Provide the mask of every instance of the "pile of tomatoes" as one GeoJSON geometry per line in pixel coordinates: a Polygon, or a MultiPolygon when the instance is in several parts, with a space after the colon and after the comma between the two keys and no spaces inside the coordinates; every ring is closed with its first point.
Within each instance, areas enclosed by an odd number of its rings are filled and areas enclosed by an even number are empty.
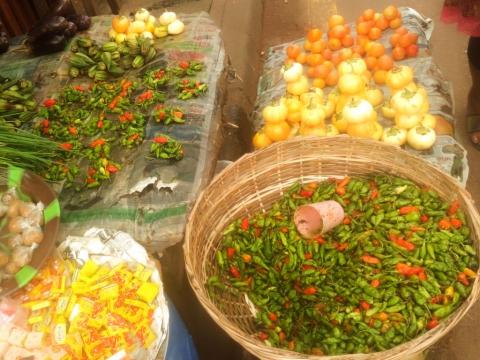
{"type": "Polygon", "coordinates": [[[418,53],[418,35],[410,32],[402,26],[402,20],[399,10],[391,4],[380,13],[370,9],[365,10],[355,23],[355,36],[342,15],[332,15],[328,21],[328,30],[326,35],[318,28],[313,28],[308,31],[303,47],[294,43],[287,47],[287,64],[297,62],[306,66],[306,75],[312,79],[312,86],[320,88],[327,86],[335,86],[339,78],[337,67],[341,62],[353,58],[364,58],[371,76],[377,84],[384,84],[387,71],[393,68],[395,61],[402,60],[408,57],[415,57],[418,53]],[[396,30],[390,39],[393,48],[392,53],[388,54],[385,46],[378,42],[384,31],[390,29],[396,30]]]}

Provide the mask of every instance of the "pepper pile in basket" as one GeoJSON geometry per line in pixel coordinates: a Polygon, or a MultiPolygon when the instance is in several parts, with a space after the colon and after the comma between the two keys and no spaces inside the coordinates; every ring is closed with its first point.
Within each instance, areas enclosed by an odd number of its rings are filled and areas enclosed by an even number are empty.
{"type": "Polygon", "coordinates": [[[448,204],[433,191],[401,178],[379,175],[366,179],[358,178],[332,179],[320,183],[296,184],[287,191],[282,199],[276,202],[268,212],[237,220],[226,229],[223,240],[215,255],[219,273],[209,278],[208,283],[212,296],[227,290],[239,295],[244,292],[256,307],[257,338],[271,345],[301,352],[319,355],[324,354],[332,355],[381,351],[403,343],[437,326],[441,320],[453,312],[469,295],[478,266],[475,250],[471,244],[469,227],[457,201],[448,204]],[[329,233],[307,241],[300,237],[291,218],[300,205],[332,199],[343,205],[346,215],[342,224],[329,233]]]}

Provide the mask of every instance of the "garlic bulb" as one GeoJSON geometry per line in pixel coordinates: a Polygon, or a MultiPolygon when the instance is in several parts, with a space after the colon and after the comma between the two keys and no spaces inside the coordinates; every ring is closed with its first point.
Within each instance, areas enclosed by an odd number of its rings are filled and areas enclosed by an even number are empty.
{"type": "Polygon", "coordinates": [[[6,265],[9,261],[9,256],[6,254],[2,252],[0,252],[0,267],[2,267],[6,265]]]}
{"type": "Polygon", "coordinates": [[[30,262],[32,257],[32,251],[30,248],[26,247],[18,247],[13,250],[12,255],[12,262],[13,262],[20,267],[22,267],[30,262]]]}
{"type": "Polygon", "coordinates": [[[7,240],[7,243],[10,248],[14,248],[23,244],[23,236],[19,234],[15,234],[17,235],[10,236],[7,240]]]}
{"type": "Polygon", "coordinates": [[[18,216],[11,219],[8,224],[8,228],[9,232],[13,233],[18,234],[30,227],[30,224],[24,217],[18,216]]]}
{"type": "Polygon", "coordinates": [[[182,21],[177,19],[178,20],[176,20],[168,25],[168,33],[172,35],[176,35],[180,34],[184,31],[185,27],[184,23],[182,21]]]}
{"type": "Polygon", "coordinates": [[[7,216],[11,218],[17,217],[19,215],[19,211],[21,204],[22,206],[22,201],[17,199],[15,199],[10,202],[9,207],[7,211],[7,216]]]}
{"type": "Polygon", "coordinates": [[[2,195],[2,199],[0,200],[4,203],[2,204],[9,205],[13,200],[17,199],[15,195],[15,191],[13,188],[2,195]]]}
{"type": "Polygon", "coordinates": [[[159,18],[159,20],[160,24],[166,26],[172,23],[177,19],[176,14],[175,12],[167,11],[166,11],[162,13],[162,14],[159,18]]]}
{"type": "Polygon", "coordinates": [[[28,228],[23,232],[22,237],[22,241],[25,246],[30,246],[34,244],[38,244],[43,241],[44,237],[44,234],[39,226],[33,226],[28,228]]]}
{"type": "Polygon", "coordinates": [[[20,270],[21,267],[13,261],[10,261],[5,267],[5,272],[12,275],[16,273],[20,270]]]}

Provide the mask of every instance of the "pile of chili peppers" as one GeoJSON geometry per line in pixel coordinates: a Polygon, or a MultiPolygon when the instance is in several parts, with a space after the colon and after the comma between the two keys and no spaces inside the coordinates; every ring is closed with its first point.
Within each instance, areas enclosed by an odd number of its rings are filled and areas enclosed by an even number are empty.
{"type": "Polygon", "coordinates": [[[237,220],[226,229],[223,240],[216,254],[217,273],[209,278],[208,287],[213,297],[223,297],[226,290],[238,295],[246,293],[256,309],[257,337],[269,345],[316,355],[331,355],[375,352],[388,349],[412,339],[437,326],[442,319],[453,313],[468,296],[477,273],[478,265],[476,252],[471,243],[469,227],[457,200],[448,204],[435,192],[405,179],[383,175],[366,178],[333,179],[318,183],[295,184],[268,212],[237,220]],[[299,235],[292,220],[295,210],[301,205],[326,200],[336,200],[343,206],[346,214],[343,223],[327,234],[307,241],[299,235]]]}
{"type": "MultiPolygon", "coordinates": [[[[37,117],[36,128],[39,133],[59,142],[64,152],[64,158],[53,165],[44,176],[49,180],[55,181],[64,180],[66,188],[74,186],[76,190],[98,187],[121,169],[121,165],[114,161],[111,149],[117,145],[129,149],[139,146],[144,141],[147,116],[152,113],[156,121],[164,125],[185,123],[185,114],[179,107],[166,106],[168,79],[190,76],[203,69],[203,63],[182,61],[175,65],[162,69],[152,69],[145,74],[142,82],[133,82],[127,79],[115,82],[100,82],[93,85],[78,85],[66,87],[57,98],[52,97],[44,100],[37,117]],[[87,164],[80,168],[79,164],[87,164]]],[[[183,146],[169,136],[167,143],[159,143],[152,140],[151,152],[156,158],[181,160],[184,154],[183,146]]]]}

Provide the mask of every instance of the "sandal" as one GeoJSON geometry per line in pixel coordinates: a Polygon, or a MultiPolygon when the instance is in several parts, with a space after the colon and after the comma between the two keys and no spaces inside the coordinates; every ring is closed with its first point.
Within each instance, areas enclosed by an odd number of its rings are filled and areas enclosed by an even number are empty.
{"type": "Polygon", "coordinates": [[[470,139],[472,143],[476,148],[478,150],[480,150],[480,115],[468,115],[466,121],[467,119],[467,133],[470,134],[470,139]],[[473,134],[476,133],[477,142],[476,143],[473,139],[473,134]]]}

